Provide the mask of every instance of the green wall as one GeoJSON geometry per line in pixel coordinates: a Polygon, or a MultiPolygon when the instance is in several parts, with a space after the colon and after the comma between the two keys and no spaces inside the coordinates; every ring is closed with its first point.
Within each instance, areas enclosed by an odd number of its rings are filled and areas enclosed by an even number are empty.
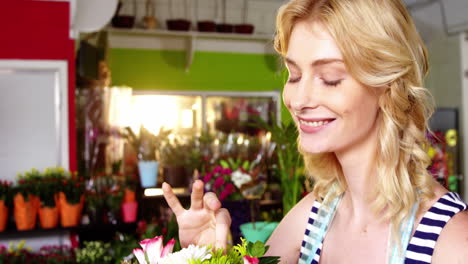
{"type": "MultiPolygon", "coordinates": [[[[185,69],[186,56],[184,51],[171,51],[136,49],[126,49],[114,48],[109,50],[109,59],[113,86],[126,85],[136,90],[158,90],[197,91],[267,91],[282,90],[285,77],[278,69],[278,57],[274,55],[207,52],[195,52],[192,65],[187,73],[185,69]]],[[[290,120],[289,114],[282,105],[282,120],[290,120]]]]}

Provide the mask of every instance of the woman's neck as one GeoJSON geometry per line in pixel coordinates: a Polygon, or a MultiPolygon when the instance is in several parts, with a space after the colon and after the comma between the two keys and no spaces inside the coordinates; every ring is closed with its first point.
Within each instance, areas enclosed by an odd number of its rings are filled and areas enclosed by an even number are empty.
{"type": "Polygon", "coordinates": [[[376,165],[377,143],[377,132],[375,129],[370,135],[357,144],[354,145],[346,151],[336,152],[335,154],[341,166],[342,170],[347,186],[342,203],[349,211],[349,216],[359,222],[368,220],[375,217],[371,209],[372,195],[377,183],[376,178],[377,174],[376,165]]]}

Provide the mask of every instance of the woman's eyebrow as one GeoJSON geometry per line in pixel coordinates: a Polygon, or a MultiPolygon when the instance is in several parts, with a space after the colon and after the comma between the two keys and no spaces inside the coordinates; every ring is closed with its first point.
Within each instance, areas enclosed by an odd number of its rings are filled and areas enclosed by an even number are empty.
{"type": "MultiPolygon", "coordinates": [[[[320,58],[322,59],[318,59],[312,62],[311,65],[313,67],[317,67],[329,64],[336,63],[343,63],[345,62],[341,59],[337,58],[320,58]]],[[[284,59],[286,63],[292,65],[297,66],[297,63],[293,60],[291,58],[285,57],[284,59]]]]}

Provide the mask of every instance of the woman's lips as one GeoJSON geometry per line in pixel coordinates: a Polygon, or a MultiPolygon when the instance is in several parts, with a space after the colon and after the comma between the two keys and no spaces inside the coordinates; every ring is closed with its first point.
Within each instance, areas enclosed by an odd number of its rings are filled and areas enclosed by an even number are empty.
{"type": "Polygon", "coordinates": [[[335,119],[333,118],[298,118],[300,130],[306,133],[316,133],[329,126],[335,119]]]}

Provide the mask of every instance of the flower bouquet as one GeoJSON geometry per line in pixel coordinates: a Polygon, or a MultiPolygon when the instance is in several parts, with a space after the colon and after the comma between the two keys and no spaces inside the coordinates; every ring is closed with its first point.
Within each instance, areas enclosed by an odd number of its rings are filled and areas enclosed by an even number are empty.
{"type": "Polygon", "coordinates": [[[208,246],[199,246],[191,245],[176,252],[172,252],[175,242],[173,238],[164,246],[162,236],[157,236],[151,239],[146,239],[140,242],[141,248],[137,248],[133,250],[133,254],[137,259],[139,264],[274,264],[279,263],[279,257],[268,256],[264,256],[269,247],[258,241],[254,243],[241,239],[242,242],[236,246],[230,247],[225,250],[221,249],[215,250],[208,246]]]}

